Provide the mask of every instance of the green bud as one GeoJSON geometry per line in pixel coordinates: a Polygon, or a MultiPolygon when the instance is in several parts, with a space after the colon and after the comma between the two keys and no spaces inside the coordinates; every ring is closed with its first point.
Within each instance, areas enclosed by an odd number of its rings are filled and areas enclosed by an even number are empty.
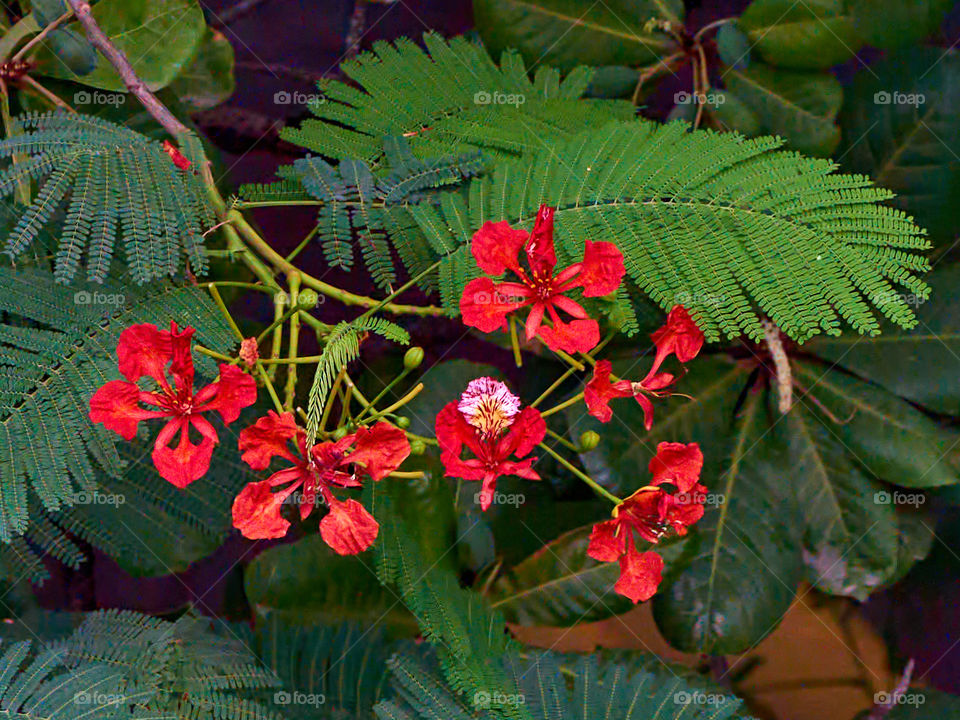
{"type": "Polygon", "coordinates": [[[305,289],[299,291],[297,298],[298,307],[302,309],[311,309],[316,307],[320,301],[318,293],[311,289],[305,289]]]}
{"type": "Polygon", "coordinates": [[[333,440],[339,440],[346,436],[348,430],[346,426],[343,426],[336,429],[332,434],[333,440]]]}
{"type": "Polygon", "coordinates": [[[424,442],[420,440],[415,440],[410,443],[410,450],[411,454],[416,455],[422,455],[426,450],[426,446],[424,442]]]}
{"type": "Polygon", "coordinates": [[[405,416],[400,416],[396,418],[395,425],[401,429],[405,429],[409,427],[411,423],[410,418],[405,416]]]}
{"type": "Polygon", "coordinates": [[[579,444],[582,451],[589,451],[594,449],[598,446],[600,439],[599,434],[594,431],[586,431],[581,434],[579,444]]]}
{"type": "Polygon", "coordinates": [[[403,361],[404,367],[408,370],[412,370],[418,367],[422,364],[424,357],[424,351],[422,347],[412,347],[405,353],[403,361]]]}

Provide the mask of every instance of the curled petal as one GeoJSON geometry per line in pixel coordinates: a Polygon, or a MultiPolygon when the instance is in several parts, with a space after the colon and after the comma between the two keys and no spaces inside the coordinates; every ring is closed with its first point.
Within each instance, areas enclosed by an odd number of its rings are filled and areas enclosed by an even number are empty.
{"type": "Polygon", "coordinates": [[[634,397],[642,409],[644,417],[644,426],[647,431],[651,430],[653,422],[654,410],[652,401],[645,395],[641,393],[637,393],[634,397]]]}
{"type": "Polygon", "coordinates": [[[661,580],[664,563],[661,557],[654,551],[649,551],[641,553],[634,548],[628,548],[628,552],[620,558],[620,576],[614,587],[616,592],[627,597],[636,603],[650,599],[656,592],[661,580]]]}
{"type": "MultiPolygon", "coordinates": [[[[165,375],[165,367],[172,357],[171,336],[169,332],[160,330],[153,324],[139,324],[128,327],[121,333],[117,348],[120,373],[131,382],[135,382],[144,376],[149,376],[165,388],[168,384],[165,375]]],[[[183,333],[193,333],[192,329],[188,328],[183,333]]]]}
{"type": "Polygon", "coordinates": [[[346,462],[361,464],[366,472],[374,481],[378,481],[397,469],[410,453],[410,446],[404,432],[386,422],[379,421],[370,428],[362,427],[357,430],[355,450],[346,458],[346,462]]]}
{"type": "Polygon", "coordinates": [[[625,552],[626,543],[629,539],[628,533],[623,529],[618,536],[619,524],[618,520],[608,520],[594,525],[591,532],[587,553],[590,557],[603,562],[614,562],[625,552]]]}
{"type": "Polygon", "coordinates": [[[526,247],[528,262],[535,278],[550,278],[557,263],[553,238],[555,208],[545,205],[541,205],[526,247]]]}
{"type": "Polygon", "coordinates": [[[465,460],[460,459],[457,453],[441,452],[441,461],[445,470],[445,476],[459,478],[466,480],[482,480],[487,472],[480,461],[475,459],[465,460]]]}
{"type": "Polygon", "coordinates": [[[612,411],[608,403],[613,399],[633,396],[633,390],[629,381],[621,380],[614,383],[610,381],[612,366],[610,360],[600,360],[595,365],[592,378],[584,388],[584,400],[590,415],[605,423],[610,421],[612,417],[612,411]]]}
{"type": "Polygon", "coordinates": [[[471,251],[480,269],[485,273],[496,276],[503,274],[508,268],[519,274],[520,267],[518,258],[520,250],[529,237],[527,231],[514,229],[505,221],[499,222],[485,222],[472,238],[471,251]]]}
{"type": "Polygon", "coordinates": [[[288,441],[296,437],[299,431],[293,414],[288,412],[279,415],[271,409],[266,416],[258,419],[254,424],[242,430],[239,434],[238,444],[242,460],[256,470],[262,470],[268,467],[272,458],[278,456],[296,462],[288,447],[288,441]]]}
{"type": "Polygon", "coordinates": [[[675,353],[678,360],[683,363],[688,362],[697,356],[704,343],[704,335],[682,305],[672,307],[665,324],[650,336],[657,348],[653,373],[670,353],[675,353]]]}
{"type": "Polygon", "coordinates": [[[323,539],[334,551],[341,555],[350,555],[362,552],[371,546],[377,537],[379,525],[370,513],[358,502],[352,499],[342,502],[330,497],[330,512],[320,521],[320,532],[323,539]]]}
{"type": "Polygon", "coordinates": [[[236,365],[220,364],[220,375],[218,380],[200,391],[197,395],[196,401],[203,404],[199,411],[214,410],[219,412],[225,423],[229,424],[237,419],[242,409],[255,403],[257,394],[256,384],[252,376],[245,373],[236,365]],[[213,391],[212,400],[205,402],[200,398],[206,398],[213,391]]]}
{"type": "Polygon", "coordinates": [[[498,478],[497,473],[487,472],[482,479],[481,489],[479,493],[480,506],[482,511],[486,511],[492,503],[495,493],[496,482],[498,478]]]}
{"type": "Polygon", "coordinates": [[[92,422],[101,423],[109,429],[119,434],[128,441],[135,437],[138,423],[141,420],[166,416],[163,412],[145,410],[138,405],[141,390],[133,383],[120,380],[114,380],[105,384],[94,393],[89,402],[89,417],[92,422]]]}
{"type": "Polygon", "coordinates": [[[499,476],[515,476],[530,480],[537,481],[542,479],[532,467],[533,463],[537,462],[538,457],[530,457],[518,462],[512,461],[502,461],[497,466],[497,471],[499,476]]]}
{"type": "Polygon", "coordinates": [[[607,295],[615,291],[619,288],[625,273],[624,261],[622,254],[615,244],[610,242],[592,242],[587,240],[585,244],[584,255],[581,265],[581,271],[577,279],[577,284],[582,285],[584,297],[595,297],[607,295]]]}
{"type": "Polygon", "coordinates": [[[528,341],[533,339],[541,329],[546,306],[543,302],[537,301],[532,306],[525,321],[525,336],[528,341]]]}
{"type": "Polygon", "coordinates": [[[570,353],[581,352],[590,352],[600,341],[599,325],[595,319],[577,319],[567,323],[554,321],[552,329],[542,325],[538,334],[549,348],[570,353]]]}
{"type": "Polygon", "coordinates": [[[204,475],[209,468],[215,441],[205,436],[198,445],[191,443],[188,436],[189,422],[185,417],[170,421],[157,437],[152,454],[153,461],[161,477],[179,488],[183,488],[204,475]],[[170,447],[169,443],[178,431],[180,436],[179,443],[174,447],[170,447]]]}
{"type": "Polygon", "coordinates": [[[499,329],[506,329],[507,325],[506,317],[509,313],[526,304],[526,300],[511,294],[509,290],[503,290],[489,278],[484,277],[471,280],[464,289],[460,302],[460,307],[463,323],[471,327],[475,327],[483,332],[492,332],[499,329]]]}
{"type": "Polygon", "coordinates": [[[507,434],[499,442],[496,455],[501,461],[511,455],[521,458],[529,454],[536,445],[542,441],[546,433],[547,428],[545,420],[537,409],[527,406],[516,417],[507,434]]]}
{"type": "Polygon", "coordinates": [[[279,492],[275,493],[271,491],[271,482],[267,480],[248,484],[236,497],[232,506],[232,516],[233,526],[249,539],[267,539],[284,537],[291,524],[281,517],[281,507],[290,491],[279,492]]]}
{"type": "Polygon", "coordinates": [[[651,484],[657,485],[669,482],[676,486],[677,490],[682,493],[687,493],[698,484],[703,465],[703,455],[697,443],[682,443],[662,442],[658,444],[656,454],[649,464],[649,470],[653,477],[651,484]]]}

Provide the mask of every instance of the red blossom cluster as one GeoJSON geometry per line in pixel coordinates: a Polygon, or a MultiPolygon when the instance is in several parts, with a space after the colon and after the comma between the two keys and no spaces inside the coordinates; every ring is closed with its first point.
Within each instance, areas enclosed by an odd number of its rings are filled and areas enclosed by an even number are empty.
{"type": "MultiPolygon", "coordinates": [[[[251,540],[284,537],[291,524],[280,512],[290,499],[304,521],[320,503],[329,509],[319,523],[320,535],[337,554],[356,554],[372,546],[380,525],[356,499],[338,499],[333,491],[360,487],[364,478],[377,482],[395,472],[411,452],[405,431],[381,421],[340,438],[311,445],[292,413],[271,411],[238,434],[242,458],[253,470],[266,470],[276,458],[287,463],[264,480],[249,483],[233,501],[233,525],[251,540]]],[[[169,333],[147,323],[124,330],[117,347],[120,373],[127,379],[107,382],[90,399],[90,418],[131,440],[141,420],[169,418],[154,442],[153,459],[160,475],[181,489],[206,473],[218,434],[204,414],[216,410],[228,425],[257,400],[254,379],[235,364],[221,364],[218,380],[195,393],[191,327],[181,331],[172,323],[169,333]],[[144,391],[137,383],[146,377],[153,380],[157,389],[144,391]],[[200,438],[191,442],[191,430],[200,438]]],[[[587,353],[599,344],[599,323],[568,293],[580,287],[585,298],[615,293],[625,275],[623,257],[613,243],[586,241],[582,259],[555,274],[557,259],[553,244],[554,207],[540,206],[532,232],[516,230],[504,222],[486,222],[473,237],[471,249],[481,271],[498,276],[509,270],[517,280],[496,282],[488,276],[475,279],[466,285],[460,304],[465,324],[487,332],[506,328],[509,314],[529,307],[525,322],[527,340],[538,337],[552,350],[587,353]]],[[[652,481],[615,505],[612,519],[595,525],[587,553],[598,561],[619,562],[621,571],[615,590],[637,602],[651,598],[660,583],[664,560],[653,550],[638,551],[637,540],[655,544],[668,533],[682,534],[703,515],[702,455],[698,445],[662,442],[649,465],[652,481]]],[[[484,511],[493,503],[497,479],[506,475],[539,481],[532,452],[548,433],[544,417],[495,379],[483,377],[471,381],[459,399],[446,404],[436,416],[435,431],[446,476],[481,482],[478,499],[484,511]]],[[[610,360],[598,360],[583,395],[589,413],[604,423],[612,418],[611,400],[633,396],[643,408],[646,429],[653,425],[652,397],[662,397],[678,378],[661,367],[670,354],[686,364],[700,352],[705,338],[684,307],[672,308],[664,325],[651,335],[656,351],[652,367],[639,382],[613,378],[610,360]]],[[[243,341],[238,358],[249,369],[259,361],[255,339],[243,341]]]]}

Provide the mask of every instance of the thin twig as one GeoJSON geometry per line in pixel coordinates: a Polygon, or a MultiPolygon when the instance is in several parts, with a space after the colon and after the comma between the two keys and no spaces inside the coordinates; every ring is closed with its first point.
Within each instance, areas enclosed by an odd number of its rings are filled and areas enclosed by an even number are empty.
{"type": "Polygon", "coordinates": [[[189,133],[188,128],[175,117],[157,98],[137,75],[126,55],[113,44],[92,16],[90,3],[83,0],[68,0],[77,18],[85,29],[89,40],[106,58],[116,70],[128,91],[135,96],[151,116],[169,133],[175,137],[189,133]]]}
{"type": "Polygon", "coordinates": [[[766,343],[775,367],[778,391],[778,408],[782,415],[788,413],[792,405],[792,373],[788,357],[781,340],[779,328],[769,320],[764,320],[762,324],[766,343]]]}
{"type": "Polygon", "coordinates": [[[9,63],[15,63],[22,60],[25,55],[37,44],[41,42],[54,30],[73,16],[75,12],[71,9],[56,19],[45,27],[36,35],[23,45],[19,51],[10,58],[9,63]]]}

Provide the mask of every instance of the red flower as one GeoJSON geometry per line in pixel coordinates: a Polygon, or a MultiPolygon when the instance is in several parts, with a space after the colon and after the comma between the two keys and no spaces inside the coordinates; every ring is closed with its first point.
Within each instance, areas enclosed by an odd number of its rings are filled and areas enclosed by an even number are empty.
{"type": "Polygon", "coordinates": [[[186,170],[190,168],[191,164],[190,160],[172,143],[168,140],[163,140],[163,149],[171,159],[176,167],[181,170],[186,170]]]}
{"type": "Polygon", "coordinates": [[[91,396],[89,417],[129,440],[135,437],[139,420],[166,417],[171,418],[156,437],[152,458],[160,475],[180,489],[204,475],[209,468],[213,447],[218,441],[217,431],[201,413],[218,411],[227,425],[236,420],[242,408],[252,405],[256,399],[255,381],[234,365],[221,364],[219,380],[194,393],[194,369],[190,346],[194,329],[189,327],[180,332],[175,323],[171,323],[171,331],[162,331],[150,324],[134,325],[124,330],[119,339],[117,350],[120,373],[128,379],[109,381],[91,396]],[[152,378],[160,386],[157,392],[142,391],[136,383],[144,376],[152,378]],[[190,442],[189,432],[191,427],[202,436],[198,445],[190,442]],[[179,432],[179,441],[175,448],[169,445],[179,432]],[[173,384],[166,378],[167,363],[173,384]],[[142,403],[157,409],[141,408],[142,403]]]}
{"type": "Polygon", "coordinates": [[[696,357],[703,345],[704,336],[683,307],[678,305],[669,312],[666,324],[651,335],[656,348],[654,363],[647,375],[640,381],[631,382],[626,380],[610,381],[612,366],[608,360],[597,361],[593,375],[584,390],[584,399],[590,414],[602,422],[608,422],[613,416],[608,403],[613,399],[633,396],[643,409],[645,429],[650,430],[653,422],[653,405],[649,397],[661,397],[665,395],[663,391],[675,382],[675,376],[667,372],[660,372],[660,367],[666,358],[673,352],[681,362],[688,362],[696,357]]]}
{"type": "Polygon", "coordinates": [[[635,602],[646,601],[655,593],[661,579],[663,564],[662,558],[652,550],[641,552],[636,545],[636,536],[655,545],[661,537],[671,532],[681,535],[686,534],[688,528],[703,516],[703,501],[706,488],[698,482],[703,460],[698,444],[660,443],[656,455],[650,462],[650,470],[654,475],[653,484],[640,489],[614,508],[613,519],[599,523],[593,527],[587,552],[590,557],[603,562],[619,561],[621,574],[613,589],[635,602]],[[665,483],[673,483],[679,492],[671,494],[659,486],[665,483]]]}
{"type": "Polygon", "coordinates": [[[521,410],[519,399],[510,393],[505,384],[484,376],[470,382],[460,401],[447,404],[437,416],[435,430],[447,476],[481,481],[480,502],[482,510],[488,509],[493,499],[497,479],[504,475],[512,475],[538,481],[540,477],[532,468],[535,457],[524,459],[546,435],[546,423],[536,409],[528,407],[521,410]],[[475,457],[464,460],[459,457],[465,446],[475,457]]]}
{"type": "Polygon", "coordinates": [[[589,351],[599,343],[599,324],[589,317],[583,307],[564,293],[581,286],[585,297],[599,297],[613,292],[619,287],[625,271],[622,254],[613,243],[585,241],[583,260],[554,275],[557,260],[553,240],[554,208],[541,205],[532,232],[514,229],[505,222],[487,222],[473,235],[471,251],[480,269],[489,275],[499,276],[509,269],[521,282],[495,282],[488,277],[473,279],[465,288],[459,304],[464,323],[485,332],[507,328],[507,314],[524,307],[531,307],[525,325],[527,341],[538,335],[550,348],[568,352],[589,351]],[[525,250],[528,269],[523,269],[520,261],[520,249],[525,250]],[[568,323],[560,319],[559,310],[574,318],[568,323]],[[544,315],[549,316],[553,326],[543,325],[544,315]]]}
{"type": "Polygon", "coordinates": [[[252,539],[278,538],[285,535],[290,524],[280,513],[283,502],[300,487],[298,502],[301,519],[305,519],[315,507],[318,495],[330,509],[319,525],[322,538],[333,550],[342,555],[357,554],[367,549],[377,537],[379,525],[360,503],[352,499],[337,501],[332,492],[332,487],[359,487],[361,474],[377,482],[398,468],[411,451],[404,432],[385,422],[379,422],[369,428],[361,427],[357,432],[334,442],[318,443],[307,451],[305,431],[297,425],[292,414],[270,412],[239,434],[239,445],[243,460],[255,470],[265,470],[275,456],[288,460],[291,465],[274,473],[266,480],[248,484],[235,499],[232,509],[233,524],[246,537],[252,539]],[[281,485],[287,485],[277,493],[272,489],[281,485]],[[296,453],[289,447],[292,440],[296,453]]]}

